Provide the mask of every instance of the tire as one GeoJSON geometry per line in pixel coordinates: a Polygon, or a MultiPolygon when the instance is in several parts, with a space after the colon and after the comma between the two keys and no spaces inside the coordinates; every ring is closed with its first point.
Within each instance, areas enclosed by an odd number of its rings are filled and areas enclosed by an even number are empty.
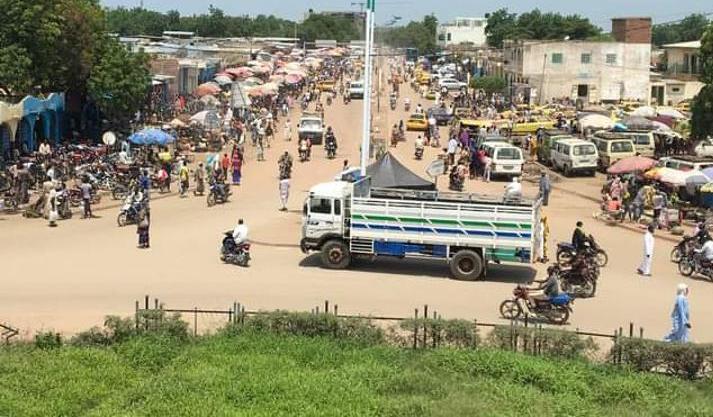
{"type": "Polygon", "coordinates": [[[693,262],[692,260],[687,258],[683,258],[678,264],[678,269],[680,273],[684,276],[689,277],[693,275],[694,269],[693,262]]]}
{"type": "Polygon", "coordinates": [[[207,203],[208,207],[211,207],[215,205],[216,204],[216,200],[215,195],[213,192],[210,192],[207,197],[207,203]]]}
{"type": "Polygon", "coordinates": [[[597,265],[601,268],[605,267],[608,263],[608,256],[606,252],[602,250],[598,250],[596,254],[596,259],[597,265]]]}
{"type": "Polygon", "coordinates": [[[127,222],[127,217],[126,213],[122,212],[117,216],[117,225],[120,227],[126,226],[127,222]]]}
{"type": "Polygon", "coordinates": [[[569,308],[565,306],[558,306],[553,308],[553,312],[547,316],[553,324],[562,325],[567,324],[569,317],[569,308]]]}
{"type": "Polygon", "coordinates": [[[345,269],[351,264],[351,255],[348,247],[346,243],[340,240],[329,240],[322,246],[321,257],[322,264],[325,268],[332,269],[345,269]]]}
{"type": "Polygon", "coordinates": [[[522,314],[522,310],[518,302],[514,300],[504,300],[500,305],[499,310],[502,317],[509,320],[514,320],[518,318],[522,314]]]}
{"type": "Polygon", "coordinates": [[[563,249],[562,250],[558,250],[556,255],[557,263],[560,265],[564,265],[569,263],[573,257],[569,250],[563,249]]]}
{"type": "Polygon", "coordinates": [[[681,249],[678,247],[674,247],[674,248],[671,252],[670,256],[671,262],[678,263],[681,261],[683,255],[681,249]]]}
{"type": "Polygon", "coordinates": [[[479,254],[471,250],[461,250],[454,255],[450,262],[450,266],[451,272],[455,279],[471,281],[478,279],[481,275],[483,271],[483,261],[479,254]]]}

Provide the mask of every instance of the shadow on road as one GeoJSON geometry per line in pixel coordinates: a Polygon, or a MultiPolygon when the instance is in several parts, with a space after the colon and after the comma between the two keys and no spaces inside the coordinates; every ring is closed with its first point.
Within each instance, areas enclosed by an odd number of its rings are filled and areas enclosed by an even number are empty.
{"type": "MultiPolygon", "coordinates": [[[[442,261],[433,260],[411,259],[407,261],[395,258],[384,257],[373,260],[355,259],[349,269],[380,274],[417,276],[430,278],[451,279],[450,272],[447,264],[442,261]]],[[[536,271],[528,265],[503,265],[491,264],[488,270],[487,276],[478,282],[491,282],[517,284],[523,284],[531,282],[536,277],[536,271]]],[[[299,263],[299,267],[316,268],[321,268],[320,254],[313,254],[306,257],[299,263]]]]}

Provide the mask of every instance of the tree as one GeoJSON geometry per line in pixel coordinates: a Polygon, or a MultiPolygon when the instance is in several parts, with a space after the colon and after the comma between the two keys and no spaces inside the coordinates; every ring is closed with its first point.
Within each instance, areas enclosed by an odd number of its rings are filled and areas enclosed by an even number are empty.
{"type": "Polygon", "coordinates": [[[380,33],[384,42],[391,46],[399,48],[414,47],[418,49],[420,53],[428,55],[434,53],[438,50],[436,43],[436,37],[438,22],[434,15],[427,15],[419,22],[411,21],[405,26],[382,29],[380,33]]]}
{"type": "Polygon", "coordinates": [[[692,106],[692,115],[691,122],[692,136],[701,139],[713,135],[713,23],[710,23],[702,38],[699,55],[702,68],[700,79],[705,85],[694,99],[692,106]]]}
{"type": "Polygon", "coordinates": [[[652,41],[654,45],[660,46],[665,44],[689,41],[699,40],[710,22],[705,15],[699,14],[691,14],[678,22],[654,25],[652,31],[652,41]]]}
{"type": "Polygon", "coordinates": [[[28,55],[28,53],[24,48],[14,45],[4,47],[0,48],[0,87],[8,93],[12,95],[21,95],[25,92],[29,92],[32,86],[31,81],[31,72],[32,62],[28,55]]]}
{"type": "Polygon", "coordinates": [[[137,110],[141,109],[146,98],[151,80],[147,56],[142,53],[132,53],[115,39],[107,36],[103,38],[101,46],[98,52],[98,58],[88,81],[88,92],[98,107],[111,122],[117,123],[126,122],[137,110]]]}
{"type": "Polygon", "coordinates": [[[504,78],[496,76],[485,76],[483,77],[478,77],[472,78],[470,83],[472,88],[477,89],[482,89],[488,94],[498,93],[504,91],[507,84],[504,78]]]}
{"type": "Polygon", "coordinates": [[[507,9],[500,9],[488,16],[488,23],[486,27],[486,33],[489,45],[494,47],[501,48],[504,40],[537,39],[543,40],[562,39],[567,37],[572,40],[585,39],[597,36],[601,33],[601,29],[595,26],[586,18],[576,15],[562,15],[558,13],[543,13],[538,9],[518,15],[513,13],[509,13],[507,9]]]}

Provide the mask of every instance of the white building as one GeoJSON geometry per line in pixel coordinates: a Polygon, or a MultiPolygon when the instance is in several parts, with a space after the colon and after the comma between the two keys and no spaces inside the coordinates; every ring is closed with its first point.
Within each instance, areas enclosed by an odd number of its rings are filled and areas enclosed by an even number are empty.
{"type": "Polygon", "coordinates": [[[510,85],[527,84],[531,90],[530,100],[542,103],[551,99],[568,97],[574,100],[580,100],[584,103],[594,103],[602,101],[615,101],[632,99],[647,102],[650,94],[650,76],[651,44],[645,43],[579,41],[519,41],[507,43],[505,47],[505,75],[510,85]]]}
{"type": "Polygon", "coordinates": [[[471,17],[458,17],[453,22],[440,24],[437,29],[437,45],[441,47],[445,47],[467,43],[477,47],[486,46],[486,37],[485,30],[487,23],[487,18],[471,17]]]}
{"type": "Polygon", "coordinates": [[[653,104],[668,105],[675,105],[685,100],[689,100],[696,96],[704,85],[699,80],[702,64],[699,57],[699,53],[701,45],[701,41],[692,41],[663,45],[662,47],[664,51],[665,63],[662,74],[657,74],[656,79],[652,80],[651,93],[651,100],[653,104]]]}

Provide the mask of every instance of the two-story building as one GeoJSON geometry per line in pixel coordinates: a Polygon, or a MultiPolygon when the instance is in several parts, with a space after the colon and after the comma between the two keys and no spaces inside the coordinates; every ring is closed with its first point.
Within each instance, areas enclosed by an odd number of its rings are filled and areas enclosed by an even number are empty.
{"type": "Polygon", "coordinates": [[[699,75],[702,69],[702,64],[699,57],[699,52],[701,45],[701,41],[690,41],[663,45],[662,50],[664,51],[661,66],[661,72],[652,80],[651,93],[651,100],[653,104],[668,105],[675,105],[685,100],[690,100],[695,97],[704,85],[699,80],[699,75]]]}
{"type": "Polygon", "coordinates": [[[444,48],[455,45],[465,44],[469,44],[475,47],[482,47],[486,45],[487,40],[485,30],[487,23],[487,18],[481,17],[457,17],[454,21],[447,23],[439,24],[437,30],[437,45],[444,48]]]}
{"type": "Polygon", "coordinates": [[[554,99],[569,98],[583,103],[612,102],[623,100],[639,100],[646,103],[650,95],[651,29],[651,20],[647,18],[613,19],[613,31],[614,41],[546,40],[508,41],[505,46],[504,55],[504,71],[506,79],[511,87],[527,86],[530,101],[541,103],[554,99]]]}

